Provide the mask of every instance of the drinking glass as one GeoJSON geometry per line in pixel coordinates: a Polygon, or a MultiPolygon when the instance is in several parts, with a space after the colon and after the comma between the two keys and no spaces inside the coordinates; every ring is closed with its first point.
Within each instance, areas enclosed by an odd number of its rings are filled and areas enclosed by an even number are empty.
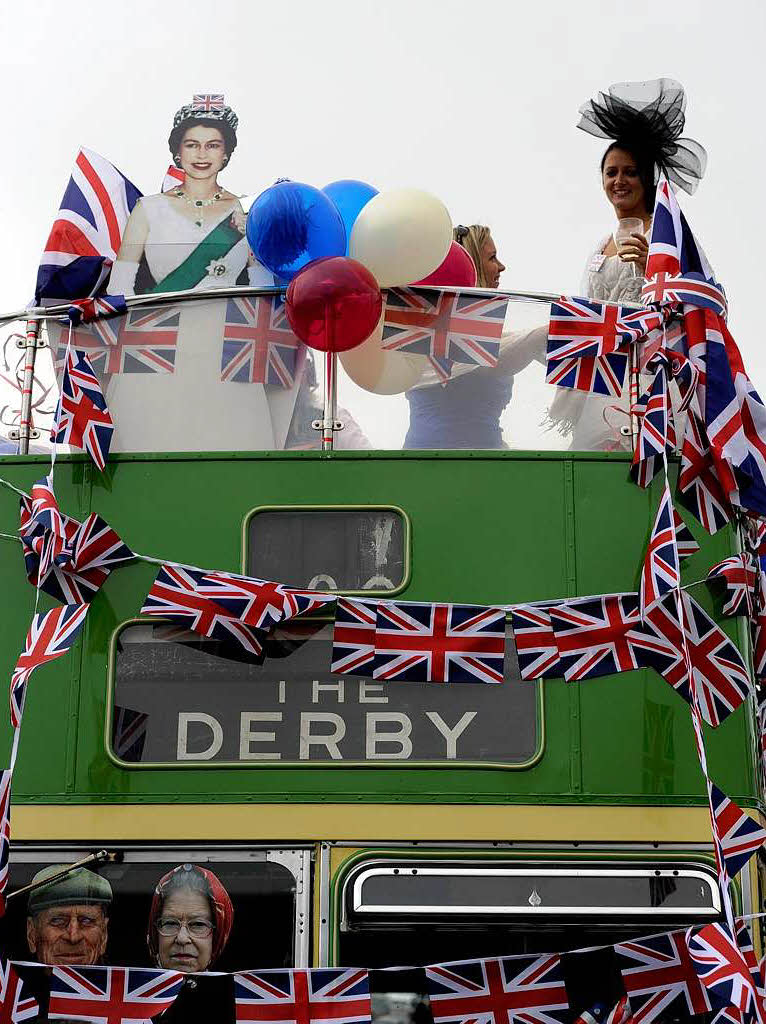
{"type": "MultiPolygon", "coordinates": [[[[621,218],[618,222],[617,228],[613,235],[618,254],[624,243],[630,240],[630,236],[634,233],[643,233],[643,221],[639,218],[627,217],[629,218],[621,218]]],[[[637,270],[635,262],[631,264],[633,276],[637,276],[637,270]]]]}

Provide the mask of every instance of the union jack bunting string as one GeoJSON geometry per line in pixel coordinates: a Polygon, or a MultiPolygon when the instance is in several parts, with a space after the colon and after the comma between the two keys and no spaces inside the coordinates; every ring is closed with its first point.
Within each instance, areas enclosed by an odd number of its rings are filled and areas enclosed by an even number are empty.
{"type": "Polygon", "coordinates": [[[546,383],[607,396],[619,397],[622,393],[627,369],[628,357],[627,353],[616,352],[597,357],[572,357],[559,360],[548,360],[546,371],[546,383]]]}
{"type": "Polygon", "coordinates": [[[278,583],[220,571],[203,572],[198,588],[198,592],[219,605],[247,626],[264,631],[269,630],[280,623],[305,612],[312,611],[328,603],[334,603],[336,599],[334,594],[292,588],[278,583]]]}
{"type": "Polygon", "coordinates": [[[706,1013],[712,1008],[707,994],[700,982],[688,951],[685,931],[674,931],[617,944],[614,948],[624,987],[629,998],[635,1024],[649,1024],[657,1018],[671,1013],[694,1016],[706,1013]]]}
{"type": "Polygon", "coordinates": [[[72,347],[82,351],[87,355],[93,368],[103,374],[132,373],[174,373],[180,314],[176,307],[138,307],[130,309],[127,314],[109,319],[100,319],[72,330],[72,347]]]}
{"type": "Polygon", "coordinates": [[[756,587],[759,581],[760,570],[756,558],[749,551],[743,551],[738,555],[732,556],[716,564],[708,572],[706,580],[722,580],[726,586],[727,599],[722,609],[723,614],[730,616],[745,614],[752,617],[754,609],[756,587]]]}
{"type": "Polygon", "coordinates": [[[371,1013],[368,971],[360,969],[315,968],[307,969],[253,971],[238,973],[233,976],[235,996],[235,1018],[237,1022],[258,1021],[267,1024],[319,1024],[326,1021],[335,1024],[369,1024],[371,1013]]]}
{"type": "Polygon", "coordinates": [[[108,275],[119,249],[124,228],[141,192],[107,160],[91,150],[81,149],[43,253],[38,270],[35,296],[38,303],[43,299],[75,299],[96,294],[108,275]]]}
{"type": "Polygon", "coordinates": [[[711,782],[711,805],[716,834],[718,839],[728,878],[733,879],[753,855],[766,841],[766,831],[762,828],[733,801],[724,794],[715,784],[711,782]]]}
{"type": "Polygon", "coordinates": [[[77,326],[81,323],[88,323],[95,320],[127,314],[128,308],[123,295],[103,295],[103,296],[74,300],[70,305],[67,312],[68,319],[73,326],[77,326]]]}
{"type": "Polygon", "coordinates": [[[647,611],[666,595],[680,586],[680,559],[676,541],[674,510],[669,486],[666,480],[648,546],[645,554],[640,583],[640,599],[641,617],[645,619],[647,611]]]}
{"type": "Polygon", "coordinates": [[[562,296],[560,300],[551,304],[548,338],[547,355],[549,361],[567,358],[597,357],[611,353],[645,337],[651,331],[661,327],[666,319],[664,313],[654,310],[627,311],[621,306],[583,298],[562,296]]]}
{"type": "Polygon", "coordinates": [[[114,424],[101,389],[100,384],[85,353],[70,349],[67,355],[59,401],[51,432],[51,439],[54,443],[65,444],[87,451],[100,471],[104,471],[114,432],[114,424]]]}
{"type": "Polygon", "coordinates": [[[649,392],[642,397],[639,403],[640,413],[640,422],[631,469],[631,476],[639,486],[646,488],[654,477],[667,456],[674,452],[676,444],[676,437],[672,409],[669,396],[667,365],[664,360],[659,360],[652,365],[654,376],[649,392]]]}
{"type": "Polygon", "coordinates": [[[381,347],[386,350],[418,354],[427,357],[440,380],[450,379],[454,362],[490,367],[497,365],[501,337],[509,299],[492,293],[455,293],[425,289],[389,289],[386,298],[383,334],[381,347]]]}
{"type": "Polygon", "coordinates": [[[166,618],[204,636],[216,639],[226,643],[234,641],[248,654],[258,657],[262,654],[263,632],[249,627],[238,620],[229,609],[223,607],[204,595],[204,571],[166,564],[161,567],[141,609],[141,614],[166,618]]]}
{"type": "Polygon", "coordinates": [[[286,388],[292,387],[295,381],[298,352],[302,344],[293,332],[286,315],[283,295],[274,295],[228,299],[226,309],[221,365],[221,380],[248,383],[256,382],[286,388]]]}
{"type": "Polygon", "coordinates": [[[563,673],[559,663],[559,654],[548,608],[559,603],[553,601],[540,604],[529,604],[513,605],[510,609],[515,646],[521,677],[525,680],[560,677],[563,673]]]}
{"type": "Polygon", "coordinates": [[[50,1019],[79,1019],[106,1024],[125,1024],[129,1021],[139,1021],[143,1024],[152,1024],[150,1019],[162,1013],[171,1006],[182,986],[184,975],[179,972],[147,968],[103,967],[53,967],[51,977],[48,1015],[50,1019]]]}
{"type": "Polygon", "coordinates": [[[339,597],[337,601],[334,626],[331,671],[338,674],[372,676],[376,664],[375,653],[375,632],[377,613],[377,603],[358,599],[339,597]]]}
{"type": "Polygon", "coordinates": [[[194,111],[220,111],[224,109],[225,103],[224,94],[194,94],[191,106],[194,111]]]}
{"type": "Polygon", "coordinates": [[[10,698],[11,724],[15,729],[20,726],[26,687],[29,678],[35,669],[65,654],[70,648],[81,631],[89,605],[65,605],[51,610],[46,613],[35,613],[26,640],[25,648],[19,656],[11,679],[10,698]]]}
{"type": "Polygon", "coordinates": [[[749,969],[727,925],[716,923],[709,923],[698,929],[690,930],[688,941],[689,953],[700,981],[707,990],[712,1006],[732,1006],[749,1016],[755,1009],[756,994],[749,969]]]}
{"type": "Polygon", "coordinates": [[[503,682],[505,641],[505,611],[501,608],[451,604],[422,604],[414,602],[379,602],[377,607],[374,678],[387,681],[487,683],[499,684],[503,682]]]}
{"type": "Polygon", "coordinates": [[[618,594],[566,601],[550,607],[549,612],[564,678],[568,681],[588,679],[634,669],[644,666],[640,649],[642,629],[637,594],[618,594]]]}
{"type": "Polygon", "coordinates": [[[0,958],[0,1021],[4,1024],[20,1024],[24,1021],[39,1018],[40,1009],[35,999],[25,989],[24,984],[10,961],[0,958]]]}
{"type": "Polygon", "coordinates": [[[570,1020],[569,1002],[559,956],[555,954],[447,963],[426,967],[426,985],[435,1024],[564,1024],[570,1020]]]}
{"type": "Polygon", "coordinates": [[[20,533],[23,541],[36,546],[40,564],[40,574],[44,577],[66,550],[67,540],[65,525],[65,517],[60,512],[53,488],[52,474],[35,482],[31,491],[31,499],[22,498],[20,502],[20,533]]]}

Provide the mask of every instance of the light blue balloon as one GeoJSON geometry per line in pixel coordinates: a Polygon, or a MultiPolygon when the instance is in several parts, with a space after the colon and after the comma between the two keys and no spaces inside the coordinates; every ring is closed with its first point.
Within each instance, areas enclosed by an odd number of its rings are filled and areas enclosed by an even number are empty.
{"type": "Polygon", "coordinates": [[[361,210],[379,191],[372,186],[359,180],[344,179],[331,183],[321,190],[330,198],[337,208],[343,220],[348,244],[353,226],[361,210]]]}
{"type": "Polygon", "coordinates": [[[265,190],[253,203],[248,214],[246,231],[249,244],[259,262],[279,278],[289,281],[308,263],[318,259],[345,255],[347,241],[343,220],[335,205],[324,192],[310,185],[291,181],[282,181],[265,190]]]}

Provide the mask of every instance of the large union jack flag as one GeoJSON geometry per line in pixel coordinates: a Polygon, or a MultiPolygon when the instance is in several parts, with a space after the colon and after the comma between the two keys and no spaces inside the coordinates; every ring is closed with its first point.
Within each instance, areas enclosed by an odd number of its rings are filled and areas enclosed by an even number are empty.
{"type": "Polygon", "coordinates": [[[607,396],[619,397],[622,393],[627,369],[628,354],[619,352],[614,352],[602,356],[594,357],[571,357],[558,360],[548,359],[546,374],[546,383],[607,396]]]}
{"type": "Polygon", "coordinates": [[[695,1016],[710,1011],[710,1003],[705,990],[700,983],[687,947],[686,936],[683,931],[674,931],[617,944],[614,948],[625,989],[629,997],[635,1024],[648,1024],[671,1009],[682,1014],[695,1016]]]}
{"type": "Polygon", "coordinates": [[[340,674],[372,676],[375,665],[375,634],[377,611],[377,602],[342,597],[337,600],[334,626],[331,671],[340,674]]]}
{"type": "Polygon", "coordinates": [[[0,1024],[19,1024],[23,1021],[38,1018],[40,1011],[39,1007],[35,999],[25,991],[24,984],[10,961],[0,958],[0,1024]]]}
{"type": "Polygon", "coordinates": [[[742,551],[739,555],[731,556],[713,566],[705,577],[709,580],[722,579],[727,590],[727,599],[722,608],[723,614],[732,616],[746,613],[751,618],[754,610],[756,590],[759,580],[760,569],[755,557],[750,551],[742,551]]]}
{"type": "Polygon", "coordinates": [[[52,972],[48,1015],[50,1019],[69,1019],[90,1021],[96,1024],[126,1024],[137,1021],[151,1024],[151,1019],[171,1006],[182,986],[184,975],[179,972],[145,968],[101,967],[54,967],[52,972]]]}
{"type": "Polygon", "coordinates": [[[522,679],[555,678],[562,675],[562,669],[559,663],[559,653],[549,611],[550,607],[558,602],[551,601],[532,604],[513,605],[510,609],[515,647],[522,679]]]}
{"type": "Polygon", "coordinates": [[[509,299],[492,293],[457,293],[427,289],[389,289],[386,299],[382,345],[383,349],[420,354],[427,357],[440,379],[447,380],[451,375],[454,362],[490,367],[497,365],[501,337],[509,299]]]}
{"type": "Polygon", "coordinates": [[[227,644],[233,641],[248,654],[259,658],[262,653],[264,633],[245,624],[228,608],[222,606],[205,595],[205,571],[165,563],[160,569],[140,612],[144,615],[166,618],[204,636],[219,640],[227,644]]]}
{"type": "Polygon", "coordinates": [[[74,169],[42,255],[37,277],[36,300],[79,298],[97,293],[117,255],[127,220],[141,193],[130,181],[107,160],[90,150],[80,149],[74,169]]]}
{"type": "Polygon", "coordinates": [[[86,354],[93,368],[105,375],[121,373],[174,373],[180,313],[176,307],[134,307],[125,315],[108,319],[100,319],[72,330],[72,346],[86,354]]]}
{"type": "Polygon", "coordinates": [[[435,1024],[563,1024],[570,1019],[568,998],[559,955],[525,956],[502,959],[493,958],[436,965],[426,968],[426,983],[435,1024]]]}
{"type": "Polygon", "coordinates": [[[99,382],[85,353],[70,349],[67,355],[60,396],[51,432],[51,440],[56,443],[69,445],[87,451],[99,469],[104,471],[114,432],[114,424],[99,382]]]}
{"type": "Polygon", "coordinates": [[[371,1012],[368,971],[361,969],[316,968],[310,969],[274,970],[242,972],[234,975],[236,1022],[258,1021],[267,1024],[318,1024],[323,1021],[338,1024],[369,1024],[371,1012]]]}
{"type": "Polygon", "coordinates": [[[625,347],[630,343],[639,340],[651,331],[661,327],[664,321],[664,314],[655,310],[627,311],[622,306],[576,297],[562,296],[559,301],[551,304],[547,351],[548,361],[568,358],[599,357],[625,347]]]}
{"type": "Polygon", "coordinates": [[[699,979],[707,991],[713,1006],[731,1006],[748,1015],[755,1011],[756,994],[749,968],[728,926],[715,922],[690,930],[687,940],[689,952],[699,979]]]}
{"type": "Polygon", "coordinates": [[[676,542],[674,510],[669,487],[666,480],[643,564],[640,587],[640,599],[641,617],[646,618],[646,612],[667,594],[680,586],[680,558],[676,542]]]}
{"type": "Polygon", "coordinates": [[[762,828],[719,788],[711,782],[710,796],[713,819],[721,854],[723,858],[728,878],[733,879],[752,856],[766,841],[766,831],[762,828]]]}
{"type": "Polygon", "coordinates": [[[25,648],[19,656],[11,680],[10,702],[11,708],[11,724],[18,729],[20,724],[26,686],[31,673],[40,666],[58,658],[68,651],[81,631],[89,605],[65,605],[51,610],[46,613],[35,613],[26,640],[25,648]]]}
{"type": "Polygon", "coordinates": [[[257,382],[287,388],[291,387],[295,380],[298,353],[301,343],[292,330],[286,315],[283,295],[276,294],[243,298],[231,298],[227,302],[221,365],[221,380],[248,383],[257,382]]]}
{"type": "Polygon", "coordinates": [[[376,663],[373,674],[375,679],[423,682],[503,683],[505,630],[505,614],[504,609],[465,605],[380,601],[377,607],[375,642],[376,663]]]}
{"type": "Polygon", "coordinates": [[[550,608],[550,616],[564,677],[568,681],[593,678],[643,667],[634,640],[642,629],[637,594],[617,594],[566,601],[550,608]]]}
{"type": "Polygon", "coordinates": [[[687,702],[691,702],[692,688],[702,716],[709,725],[716,727],[744,701],[751,689],[748,671],[736,646],[687,591],[681,591],[685,624],[685,646],[679,622],[675,596],[670,596],[653,607],[647,614],[644,627],[657,641],[656,651],[645,654],[646,659],[687,702]],[[686,664],[685,649],[688,653],[692,669],[691,687],[686,664]]]}

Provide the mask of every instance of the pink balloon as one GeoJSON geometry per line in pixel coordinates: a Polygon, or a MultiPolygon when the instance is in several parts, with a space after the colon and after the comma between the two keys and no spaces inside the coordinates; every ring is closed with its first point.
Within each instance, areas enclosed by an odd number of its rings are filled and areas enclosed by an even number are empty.
{"type": "Polygon", "coordinates": [[[445,258],[439,267],[426,277],[414,283],[414,285],[465,287],[475,287],[477,280],[476,269],[472,260],[465,248],[453,240],[445,258]]]}

